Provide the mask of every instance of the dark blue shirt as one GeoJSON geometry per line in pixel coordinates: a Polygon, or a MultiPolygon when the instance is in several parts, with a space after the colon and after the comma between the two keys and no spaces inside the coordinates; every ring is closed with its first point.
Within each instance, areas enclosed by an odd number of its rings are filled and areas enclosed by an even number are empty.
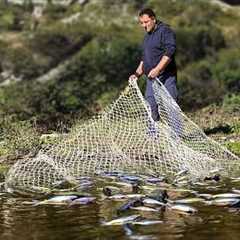
{"type": "Polygon", "coordinates": [[[147,76],[151,69],[153,69],[159,63],[161,59],[164,55],[169,57],[171,58],[171,62],[169,63],[165,69],[161,74],[162,75],[176,75],[177,68],[176,70],[176,68],[175,57],[174,57],[176,49],[176,41],[175,34],[168,25],[161,22],[158,22],[155,29],[151,32],[146,34],[144,38],[143,45],[143,55],[142,59],[144,72],[147,76]]]}

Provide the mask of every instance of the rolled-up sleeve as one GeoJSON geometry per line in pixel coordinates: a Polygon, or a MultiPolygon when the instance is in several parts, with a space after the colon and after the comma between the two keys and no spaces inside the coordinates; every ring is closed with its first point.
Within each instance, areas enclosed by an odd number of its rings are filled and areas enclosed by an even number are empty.
{"type": "Polygon", "coordinates": [[[175,54],[176,50],[176,38],[175,34],[171,29],[170,27],[166,26],[163,31],[162,34],[162,40],[163,46],[165,50],[164,55],[169,57],[170,59],[175,54]]]}

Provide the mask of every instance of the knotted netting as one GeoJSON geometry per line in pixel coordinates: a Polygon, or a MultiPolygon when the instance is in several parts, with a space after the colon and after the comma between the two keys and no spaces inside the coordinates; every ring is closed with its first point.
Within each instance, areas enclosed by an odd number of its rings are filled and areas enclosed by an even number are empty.
{"type": "Polygon", "coordinates": [[[215,141],[206,136],[202,130],[185,115],[163,85],[154,79],[153,87],[155,98],[158,105],[160,120],[156,122],[151,118],[151,110],[148,104],[145,100],[138,86],[136,81],[131,81],[118,99],[105,109],[102,113],[72,129],[70,133],[57,139],[56,142],[42,148],[35,157],[27,158],[23,160],[19,160],[9,171],[6,180],[6,185],[12,189],[25,189],[38,190],[42,188],[52,188],[57,181],[64,180],[73,181],[82,176],[90,176],[100,172],[122,171],[127,172],[133,172],[143,174],[154,174],[159,175],[164,174],[170,177],[182,170],[186,170],[187,174],[194,179],[202,178],[208,176],[210,172],[216,169],[221,169],[221,175],[232,176],[238,172],[239,168],[239,158],[215,141]]]}

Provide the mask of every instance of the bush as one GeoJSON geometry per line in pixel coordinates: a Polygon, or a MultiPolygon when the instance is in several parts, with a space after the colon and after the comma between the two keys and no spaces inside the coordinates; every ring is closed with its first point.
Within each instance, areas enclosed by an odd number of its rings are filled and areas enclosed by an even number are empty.
{"type": "Polygon", "coordinates": [[[224,109],[225,109],[232,112],[233,111],[240,112],[240,94],[228,94],[224,97],[223,101],[223,105],[224,109]]]}
{"type": "Polygon", "coordinates": [[[215,78],[220,82],[222,86],[225,86],[227,92],[228,91],[238,93],[240,89],[240,51],[237,47],[237,49],[233,48],[234,49],[228,49],[221,51],[217,57],[216,61],[217,61],[215,65],[213,67],[213,73],[215,78]]]}
{"type": "Polygon", "coordinates": [[[77,58],[68,68],[66,72],[62,75],[56,91],[55,99],[59,100],[59,105],[61,105],[61,110],[65,111],[70,110],[75,111],[81,107],[82,108],[90,107],[96,100],[96,99],[106,91],[110,91],[114,88],[121,88],[126,85],[129,74],[135,70],[137,64],[137,60],[139,52],[137,50],[137,46],[133,46],[122,39],[113,39],[110,41],[105,41],[102,39],[95,39],[82,49],[77,58]],[[69,100],[65,100],[71,96],[71,104],[72,106],[69,110],[69,100]]]}
{"type": "Polygon", "coordinates": [[[61,23],[57,23],[49,26],[49,27],[39,29],[34,35],[29,44],[32,51],[42,55],[50,59],[49,67],[53,67],[61,61],[65,59],[77,51],[89,41],[92,37],[91,33],[86,33],[76,25],[67,26],[61,23]]]}
{"type": "Polygon", "coordinates": [[[12,48],[8,47],[4,49],[3,53],[2,64],[7,63],[11,69],[10,69],[13,73],[15,76],[19,76],[24,79],[28,80],[38,76],[44,71],[43,69],[47,67],[48,63],[46,62],[40,61],[40,59],[36,58],[34,58],[33,52],[25,46],[20,46],[22,47],[12,48]]]}
{"type": "Polygon", "coordinates": [[[197,61],[207,56],[215,55],[217,51],[225,46],[224,38],[220,30],[214,27],[198,26],[200,27],[176,28],[177,44],[177,62],[179,67],[181,68],[192,62],[197,61]]]}
{"type": "Polygon", "coordinates": [[[32,124],[28,121],[12,121],[11,119],[7,118],[1,118],[0,125],[0,140],[1,144],[0,149],[0,155],[12,155],[16,156],[23,155],[36,152],[40,147],[39,135],[35,129],[34,129],[32,124]]]}
{"type": "Polygon", "coordinates": [[[215,63],[208,59],[202,60],[198,62],[187,66],[179,75],[179,80],[180,98],[183,106],[184,106],[188,109],[196,108],[205,106],[213,102],[218,102],[222,99],[223,91],[218,81],[213,77],[212,70],[212,65],[215,63]]]}

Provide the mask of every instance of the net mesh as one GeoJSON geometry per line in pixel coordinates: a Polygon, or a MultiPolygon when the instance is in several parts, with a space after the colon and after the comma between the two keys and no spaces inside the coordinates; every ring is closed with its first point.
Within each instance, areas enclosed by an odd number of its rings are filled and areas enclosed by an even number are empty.
{"type": "Polygon", "coordinates": [[[42,148],[35,157],[27,158],[20,160],[12,166],[7,175],[6,182],[7,187],[13,189],[23,189],[40,190],[46,188],[53,188],[55,183],[60,180],[66,180],[70,182],[75,180],[82,176],[87,176],[106,171],[124,171],[145,174],[149,174],[173,176],[180,171],[185,170],[191,179],[197,179],[207,177],[214,169],[221,169],[221,175],[232,176],[236,174],[239,167],[239,158],[215,141],[206,136],[202,130],[185,115],[163,85],[159,81],[154,81],[153,88],[156,101],[158,105],[160,120],[156,122],[151,118],[151,110],[141,93],[136,81],[132,81],[121,94],[119,98],[109,106],[100,114],[88,121],[75,127],[70,133],[57,139],[56,142],[42,148]]]}

